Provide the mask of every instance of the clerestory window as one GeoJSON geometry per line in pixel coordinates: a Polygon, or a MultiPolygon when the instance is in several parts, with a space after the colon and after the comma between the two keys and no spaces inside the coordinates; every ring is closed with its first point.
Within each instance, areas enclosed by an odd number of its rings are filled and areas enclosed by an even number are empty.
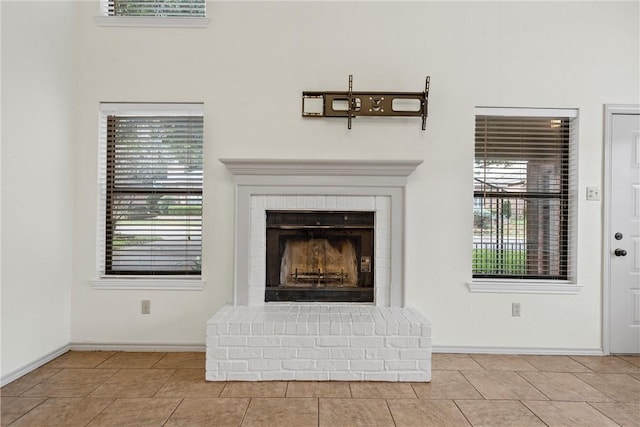
{"type": "Polygon", "coordinates": [[[101,108],[100,149],[101,153],[100,184],[101,238],[99,243],[100,275],[104,277],[123,276],[197,276],[201,275],[202,229],[203,148],[203,113],[201,104],[120,104],[102,103],[101,108]]]}
{"type": "Polygon", "coordinates": [[[160,17],[206,17],[206,0],[104,0],[105,15],[110,16],[126,16],[147,17],[151,16],[160,17]]]}
{"type": "Polygon", "coordinates": [[[96,17],[96,21],[99,25],[108,26],[177,27],[186,27],[203,28],[208,25],[208,21],[206,9],[206,0],[101,0],[100,7],[100,16],[96,17]]]}
{"type": "Polygon", "coordinates": [[[575,110],[476,108],[475,131],[473,251],[473,279],[556,281],[574,281],[576,185],[577,114],[575,110]]]}

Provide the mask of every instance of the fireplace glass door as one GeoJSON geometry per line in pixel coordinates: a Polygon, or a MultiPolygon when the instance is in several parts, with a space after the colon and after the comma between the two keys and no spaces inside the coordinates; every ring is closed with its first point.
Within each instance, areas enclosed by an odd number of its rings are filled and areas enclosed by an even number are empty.
{"type": "Polygon", "coordinates": [[[374,212],[348,211],[267,211],[266,250],[266,288],[265,301],[311,301],[334,302],[373,302],[374,268],[374,212]]]}

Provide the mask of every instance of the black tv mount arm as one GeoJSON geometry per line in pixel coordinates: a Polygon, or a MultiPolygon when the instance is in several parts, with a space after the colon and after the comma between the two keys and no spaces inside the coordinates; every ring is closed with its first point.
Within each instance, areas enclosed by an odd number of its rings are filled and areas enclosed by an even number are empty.
{"type": "Polygon", "coordinates": [[[348,121],[348,129],[351,129],[352,118],[360,116],[405,117],[422,117],[422,130],[426,130],[426,119],[428,115],[428,100],[430,77],[426,77],[424,92],[356,92],[352,91],[353,83],[353,76],[349,74],[349,91],[302,91],[302,117],[346,117],[348,121]]]}

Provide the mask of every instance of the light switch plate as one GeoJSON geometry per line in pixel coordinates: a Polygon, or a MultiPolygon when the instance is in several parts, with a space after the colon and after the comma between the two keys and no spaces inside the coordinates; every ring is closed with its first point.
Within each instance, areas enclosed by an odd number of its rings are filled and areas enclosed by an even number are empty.
{"type": "Polygon", "coordinates": [[[598,187],[587,187],[586,192],[586,199],[590,201],[599,201],[600,199],[600,188],[598,187]]]}
{"type": "Polygon", "coordinates": [[[141,314],[150,314],[150,300],[142,300],[141,303],[141,314]]]}

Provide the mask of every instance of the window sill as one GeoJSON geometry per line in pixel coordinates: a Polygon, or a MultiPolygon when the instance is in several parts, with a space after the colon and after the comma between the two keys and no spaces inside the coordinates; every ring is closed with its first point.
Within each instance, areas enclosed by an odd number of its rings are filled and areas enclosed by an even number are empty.
{"type": "Polygon", "coordinates": [[[189,279],[181,277],[177,278],[150,278],[128,277],[105,277],[103,278],[95,279],[90,282],[93,289],[98,290],[173,290],[200,291],[204,288],[205,282],[200,277],[189,279]]]}
{"type": "Polygon", "coordinates": [[[535,294],[555,294],[574,295],[580,292],[583,286],[567,281],[546,281],[514,280],[477,279],[466,283],[470,292],[487,293],[535,294]]]}
{"type": "Polygon", "coordinates": [[[146,27],[169,28],[208,28],[209,18],[193,17],[194,18],[171,17],[140,17],[118,16],[96,16],[95,19],[98,26],[117,27],[146,27]]]}

